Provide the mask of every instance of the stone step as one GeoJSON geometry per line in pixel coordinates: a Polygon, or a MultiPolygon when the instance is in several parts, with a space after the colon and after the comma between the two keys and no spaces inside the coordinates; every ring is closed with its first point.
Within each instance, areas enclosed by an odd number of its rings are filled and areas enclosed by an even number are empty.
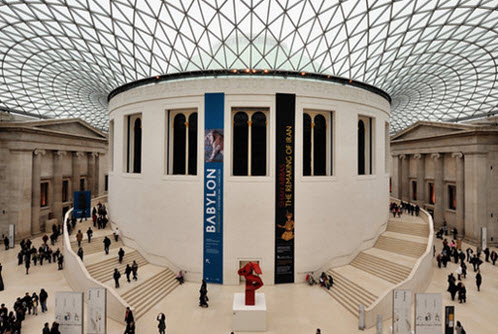
{"type": "Polygon", "coordinates": [[[357,268],[367,272],[385,280],[394,284],[397,284],[407,278],[411,271],[410,268],[402,266],[384,259],[379,258],[368,254],[363,252],[361,252],[351,263],[351,265],[357,268]]]}
{"type": "Polygon", "coordinates": [[[425,244],[414,242],[388,237],[381,235],[373,247],[389,251],[400,254],[416,258],[420,257],[424,253],[426,249],[427,245],[425,244]]]}

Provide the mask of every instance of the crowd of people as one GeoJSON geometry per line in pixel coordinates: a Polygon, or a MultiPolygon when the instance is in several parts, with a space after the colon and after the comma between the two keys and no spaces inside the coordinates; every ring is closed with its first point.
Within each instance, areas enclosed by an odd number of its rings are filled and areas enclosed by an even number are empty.
{"type": "MultiPolygon", "coordinates": [[[[130,266],[129,262],[126,266],[124,273],[126,274],[127,282],[131,284],[130,275],[133,274],[133,280],[136,281],[138,280],[138,265],[135,259],[133,262],[130,266]]],[[[120,286],[119,281],[121,277],[121,273],[119,272],[118,268],[114,268],[113,278],[115,282],[115,288],[119,288],[120,286]]],[[[120,264],[122,260],[120,256],[120,264]]]]}
{"type": "MultiPolygon", "coordinates": [[[[38,315],[38,307],[41,306],[42,313],[47,312],[47,305],[48,293],[42,288],[39,293],[34,292],[31,294],[27,291],[24,296],[17,298],[13,305],[12,311],[9,311],[5,304],[1,304],[0,309],[0,334],[21,334],[22,323],[26,318],[27,315],[38,315]]],[[[57,334],[60,332],[47,332],[50,334],[57,334]]]]}
{"type": "Polygon", "coordinates": [[[402,214],[404,212],[413,216],[419,216],[420,210],[420,209],[419,205],[414,205],[410,203],[402,201],[400,201],[399,204],[395,202],[391,202],[389,207],[389,211],[393,214],[393,219],[394,217],[395,219],[396,215],[400,218],[402,214]]]}
{"type": "Polygon", "coordinates": [[[63,270],[64,257],[62,253],[58,247],[54,252],[48,244],[48,238],[46,234],[42,238],[43,242],[38,249],[33,245],[31,240],[27,239],[21,240],[20,245],[20,250],[17,256],[19,266],[24,264],[26,271],[27,276],[32,263],[35,267],[39,263],[42,267],[44,261],[53,262],[58,264],[58,270],[63,270]]]}

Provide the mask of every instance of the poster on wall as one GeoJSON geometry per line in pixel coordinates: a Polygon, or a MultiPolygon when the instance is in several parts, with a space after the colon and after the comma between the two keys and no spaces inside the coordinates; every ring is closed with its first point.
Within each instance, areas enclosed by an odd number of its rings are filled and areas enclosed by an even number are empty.
{"type": "Polygon", "coordinates": [[[411,325],[412,311],[411,305],[412,299],[410,290],[393,290],[393,311],[392,322],[393,334],[411,334],[411,325]]]}
{"type": "Polygon", "coordinates": [[[206,282],[211,283],[223,283],[223,178],[224,136],[224,93],[205,93],[205,120],[204,157],[204,216],[203,263],[203,277],[206,282]]]}
{"type": "Polygon", "coordinates": [[[295,161],[294,156],[295,142],[295,100],[296,98],[294,94],[276,94],[276,169],[277,173],[275,194],[276,198],[275,219],[275,284],[284,283],[294,283],[294,197],[295,161]]]}
{"type": "Polygon", "coordinates": [[[91,213],[91,192],[89,191],[75,191],[74,194],[74,199],[73,208],[74,206],[73,214],[75,218],[88,217],[86,218],[90,217],[91,213]]]}
{"type": "Polygon", "coordinates": [[[87,334],[106,334],[106,288],[89,288],[87,291],[87,334]]]}
{"type": "Polygon", "coordinates": [[[60,327],[59,328],[60,332],[66,334],[83,334],[83,293],[79,292],[56,292],[55,301],[55,321],[59,323],[60,327]]]}
{"type": "Polygon", "coordinates": [[[442,310],[442,295],[439,293],[419,293],[415,295],[415,334],[441,334],[442,332],[443,321],[442,310]]]}

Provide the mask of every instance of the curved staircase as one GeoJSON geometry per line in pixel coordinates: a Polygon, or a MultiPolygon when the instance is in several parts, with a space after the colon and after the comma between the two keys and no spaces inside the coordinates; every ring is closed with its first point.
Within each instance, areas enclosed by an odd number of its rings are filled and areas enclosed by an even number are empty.
{"type": "Polygon", "coordinates": [[[386,230],[377,240],[373,247],[361,252],[347,265],[331,269],[326,272],[334,278],[334,284],[329,290],[325,290],[345,308],[355,316],[359,316],[359,305],[363,304],[366,309],[387,291],[408,278],[417,261],[426,251],[430,229],[428,224],[418,217],[406,214],[399,218],[390,218],[386,230]]]}
{"type": "MultiPolygon", "coordinates": [[[[81,230],[84,236],[81,245],[84,251],[83,262],[86,269],[92,278],[104,284],[109,289],[114,289],[130,306],[133,310],[136,319],[138,319],[176,288],[179,284],[174,273],[170,269],[151,264],[135,249],[125,246],[120,238],[118,242],[115,241],[112,230],[108,227],[105,229],[94,229],[90,220],[85,222],[77,223],[75,231],[81,230]],[[127,264],[131,265],[135,260],[138,265],[138,280],[128,283],[124,272],[127,264]],[[114,288],[113,272],[116,267],[121,274],[120,288],[114,288]],[[105,254],[103,241],[106,236],[111,239],[110,251],[108,255],[105,254]],[[118,251],[121,247],[125,250],[125,254],[121,265],[118,260],[118,251]],[[86,232],[91,225],[94,233],[90,243],[88,243],[86,232]]],[[[70,235],[71,247],[76,254],[78,247],[76,239],[76,231],[70,235]]]]}

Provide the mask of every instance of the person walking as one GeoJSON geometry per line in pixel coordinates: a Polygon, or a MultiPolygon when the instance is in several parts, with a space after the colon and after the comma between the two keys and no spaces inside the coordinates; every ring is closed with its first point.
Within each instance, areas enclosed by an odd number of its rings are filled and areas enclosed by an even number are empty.
{"type": "Polygon", "coordinates": [[[132,282],[130,280],[130,274],[132,273],[132,269],[130,265],[128,264],[127,264],[125,269],[126,279],[127,277],[127,281],[128,283],[132,282]]]}
{"type": "Polygon", "coordinates": [[[458,266],[458,267],[455,272],[457,275],[457,280],[459,281],[461,280],[461,276],[463,271],[461,266],[458,266]]]}
{"type": "Polygon", "coordinates": [[[109,253],[109,249],[111,242],[111,241],[106,235],[104,239],[104,241],[103,239],[105,254],[108,255],[109,253]]]}
{"type": "Polygon", "coordinates": [[[26,275],[30,274],[29,273],[29,269],[31,264],[30,254],[28,253],[27,253],[24,259],[26,271],[26,275]]]}
{"type": "Polygon", "coordinates": [[[458,297],[459,303],[466,303],[466,289],[465,285],[461,282],[460,281],[457,290],[458,288],[458,297]]]}
{"type": "Polygon", "coordinates": [[[133,280],[137,281],[138,277],[137,276],[138,269],[138,265],[135,260],[134,260],[131,267],[133,275],[133,280]]]}
{"type": "Polygon", "coordinates": [[[78,252],[77,250],[77,254],[80,258],[82,262],[83,260],[84,252],[82,248],[83,247],[79,247],[78,252]]]}
{"type": "Polygon", "coordinates": [[[81,245],[81,242],[83,238],[83,234],[82,234],[81,230],[78,230],[78,232],[76,236],[77,241],[78,243],[78,247],[82,246],[81,245]]]}
{"type": "Polygon", "coordinates": [[[64,257],[63,254],[59,254],[57,262],[58,264],[58,270],[63,270],[64,257]]]}
{"type": "Polygon", "coordinates": [[[118,253],[118,258],[120,265],[122,262],[123,258],[125,254],[125,250],[124,252],[123,248],[120,248],[120,249],[118,253]]]}
{"type": "Polygon", "coordinates": [[[476,276],[476,284],[478,291],[480,291],[480,287],[482,283],[482,277],[480,271],[481,270],[478,270],[476,276]]]}
{"type": "Polygon", "coordinates": [[[113,233],[115,241],[116,242],[118,242],[119,238],[120,232],[117,226],[113,233]]]}
{"type": "Polygon", "coordinates": [[[161,313],[157,316],[158,326],[159,334],[165,334],[166,325],[165,320],[166,318],[164,314],[162,313],[161,313]]]}
{"type": "Polygon", "coordinates": [[[127,324],[127,325],[124,333],[127,334],[135,334],[135,325],[134,321],[131,322],[127,324]]]}
{"type": "Polygon", "coordinates": [[[9,245],[10,241],[8,237],[9,236],[5,236],[3,240],[5,248],[5,250],[8,250],[9,249],[9,245]]]}
{"type": "Polygon", "coordinates": [[[88,238],[88,243],[90,243],[91,242],[91,238],[93,234],[93,232],[91,228],[92,227],[89,227],[86,233],[88,238]]]}
{"type": "Polygon", "coordinates": [[[48,295],[46,291],[42,288],[39,295],[40,302],[42,313],[43,313],[49,310],[47,308],[47,303],[48,295]]]}
{"type": "Polygon", "coordinates": [[[488,262],[489,262],[490,251],[489,248],[485,248],[483,252],[484,252],[485,256],[485,261],[488,262]]]}
{"type": "Polygon", "coordinates": [[[455,328],[456,334],[466,334],[466,333],[463,327],[460,322],[461,321],[457,321],[457,324],[455,328]]]}
{"type": "Polygon", "coordinates": [[[134,316],[132,310],[128,307],[126,308],[125,319],[124,319],[127,324],[132,323],[130,322],[134,322],[134,316]]]}
{"type": "Polygon", "coordinates": [[[34,315],[38,315],[38,310],[39,298],[35,291],[34,293],[33,291],[32,297],[33,313],[34,315]]]}
{"type": "Polygon", "coordinates": [[[120,280],[121,275],[116,267],[113,274],[113,277],[115,281],[115,288],[119,288],[120,287],[119,282],[119,278],[120,280]]]}

